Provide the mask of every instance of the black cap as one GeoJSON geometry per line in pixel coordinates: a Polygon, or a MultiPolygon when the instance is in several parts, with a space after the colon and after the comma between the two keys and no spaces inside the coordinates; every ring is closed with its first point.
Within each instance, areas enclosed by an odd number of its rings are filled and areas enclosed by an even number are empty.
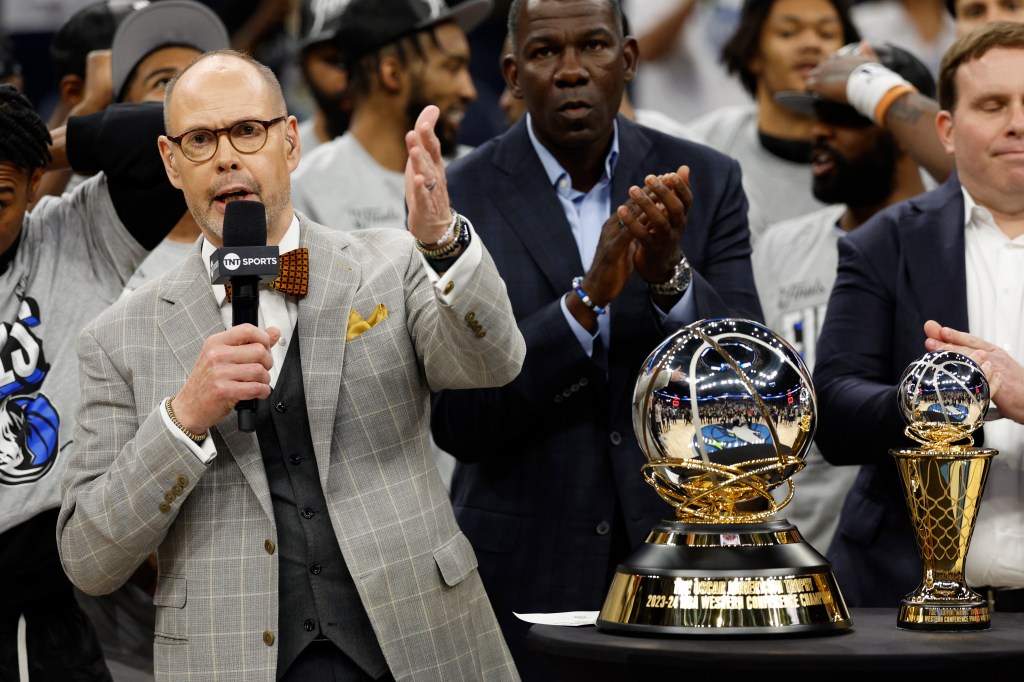
{"type": "Polygon", "coordinates": [[[444,22],[453,21],[467,33],[485,20],[492,10],[492,0],[466,0],[450,8],[444,0],[351,0],[340,17],[335,39],[337,46],[350,62],[357,60],[405,37],[444,22]]]}
{"type": "Polygon", "coordinates": [[[303,0],[300,15],[301,19],[299,49],[303,50],[313,45],[333,40],[339,24],[339,18],[350,2],[350,0],[303,0]]]}
{"type": "Polygon", "coordinates": [[[90,51],[111,48],[115,32],[122,20],[134,11],[148,5],[148,0],[100,0],[85,7],[74,14],[61,26],[55,34],[50,47],[51,61],[57,80],[67,75],[85,76],[87,56],[90,51]]]}
{"type": "MultiPolygon", "coordinates": [[[[928,68],[916,57],[906,50],[889,43],[871,45],[871,49],[876,53],[879,63],[901,76],[909,82],[922,94],[931,98],[935,97],[936,87],[934,79],[928,68]]],[[[840,104],[822,97],[816,93],[791,91],[775,93],[774,100],[781,106],[797,113],[813,116],[823,107],[827,107],[831,114],[845,114],[844,118],[851,115],[850,120],[859,119],[871,123],[850,106],[840,104]]]]}

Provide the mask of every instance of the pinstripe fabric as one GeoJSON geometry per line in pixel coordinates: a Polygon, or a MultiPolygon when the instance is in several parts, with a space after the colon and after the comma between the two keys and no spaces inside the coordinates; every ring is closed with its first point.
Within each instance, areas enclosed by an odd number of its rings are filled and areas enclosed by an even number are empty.
{"type": "MultiPolygon", "coordinates": [[[[474,552],[455,522],[446,490],[434,464],[428,436],[430,389],[504,385],[518,374],[525,352],[503,285],[489,256],[462,287],[462,297],[450,308],[439,303],[409,234],[392,229],[343,232],[327,230],[300,217],[301,245],[310,249],[310,292],[299,304],[302,366],[314,451],[334,530],[395,679],[434,680],[518,680],[477,572],[474,552]],[[367,316],[382,302],[390,313],[383,321],[347,343],[344,338],[351,309],[367,316]],[[480,339],[463,319],[471,310],[488,334],[480,339]]],[[[237,431],[234,413],[212,430],[218,454],[207,468],[167,431],[156,409],[163,398],[178,392],[208,336],[223,329],[198,247],[179,269],[133,293],[97,318],[79,337],[82,401],[76,432],[77,449],[66,470],[58,536],[63,565],[71,579],[87,593],[106,593],[121,585],[151,550],[159,553],[155,663],[159,680],[274,680],[276,649],[264,640],[276,632],[278,613],[276,536],[269,491],[255,435],[237,431]]]]}

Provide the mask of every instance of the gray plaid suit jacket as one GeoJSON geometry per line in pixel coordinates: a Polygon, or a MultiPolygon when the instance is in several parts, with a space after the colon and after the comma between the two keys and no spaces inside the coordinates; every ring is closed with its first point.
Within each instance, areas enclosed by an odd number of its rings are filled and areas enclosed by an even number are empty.
{"type": "MultiPolygon", "coordinates": [[[[480,580],[474,551],[455,521],[444,483],[435,467],[428,436],[430,389],[500,386],[518,375],[526,350],[501,279],[488,253],[451,308],[438,299],[409,233],[402,230],[331,231],[300,217],[300,243],[310,249],[310,289],[298,307],[302,370],[315,455],[334,530],[393,675],[400,680],[518,680],[516,672],[480,580]],[[387,306],[388,318],[351,340],[345,338],[351,309],[367,319],[380,302],[387,306]]],[[[123,584],[149,552],[159,552],[159,577],[156,595],[155,669],[159,680],[275,680],[278,566],[277,537],[268,485],[255,433],[238,432],[234,413],[211,430],[218,454],[207,467],[170,433],[159,412],[160,402],[180,390],[207,337],[224,329],[198,245],[181,266],[102,313],[78,338],[82,399],[77,423],[75,452],[67,466],[57,534],[63,566],[74,583],[89,594],[107,594],[123,584]]]]}

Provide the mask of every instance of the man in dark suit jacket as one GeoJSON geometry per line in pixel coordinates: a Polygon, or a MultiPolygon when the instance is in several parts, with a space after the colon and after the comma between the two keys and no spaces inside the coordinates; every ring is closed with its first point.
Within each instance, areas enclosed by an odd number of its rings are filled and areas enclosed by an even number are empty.
{"type": "Polygon", "coordinates": [[[631,396],[644,359],[672,332],[697,319],[720,316],[762,317],[751,274],[747,207],[737,162],[709,148],[647,129],[616,115],[625,84],[634,75],[636,40],[622,36],[618,2],[611,0],[512,3],[509,20],[514,51],[502,64],[511,93],[524,99],[529,113],[507,132],[449,166],[449,187],[453,200],[475,222],[507,285],[514,312],[529,349],[521,375],[503,390],[446,391],[436,396],[433,425],[438,444],[458,458],[451,489],[458,520],[477,552],[482,577],[524,679],[544,679],[544,668],[523,641],[528,627],[512,613],[600,609],[617,562],[672,511],[641,478],[642,454],[632,427],[631,396]]]}
{"type": "MultiPolygon", "coordinates": [[[[939,77],[940,111],[937,121],[941,140],[956,162],[957,172],[937,189],[884,210],[839,243],[838,271],[818,345],[814,379],[819,401],[819,423],[815,441],[832,464],[859,464],[863,466],[843,505],[839,526],[827,553],[848,605],[858,607],[894,607],[922,581],[922,568],[899,475],[889,449],[919,446],[904,435],[904,422],[897,404],[897,383],[909,364],[927,352],[925,322],[934,319],[953,329],[965,329],[1019,352],[1022,340],[1015,316],[1001,314],[1002,297],[1024,291],[1024,287],[992,288],[995,281],[1006,283],[1020,271],[999,253],[1024,232],[1024,140],[1018,104],[1024,94],[1024,78],[1006,76],[1024,69],[1024,25],[992,24],[960,38],[947,52],[939,77]]],[[[1016,481],[1020,474],[1019,457],[995,457],[967,562],[967,581],[976,589],[1024,587],[1017,557],[1024,548],[1019,519],[1019,493],[1001,489],[1002,481],[1016,481]]],[[[1022,435],[994,424],[975,434],[975,443],[1000,448],[1022,435]]],[[[996,610],[1008,610],[1013,600],[996,596],[996,610]]],[[[1024,604],[1024,591],[1016,589],[1019,605],[1024,604]]]]}

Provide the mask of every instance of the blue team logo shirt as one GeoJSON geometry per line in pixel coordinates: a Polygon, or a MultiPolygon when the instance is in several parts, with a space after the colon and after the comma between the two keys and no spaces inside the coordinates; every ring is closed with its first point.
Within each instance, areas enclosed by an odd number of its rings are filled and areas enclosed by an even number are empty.
{"type": "Polygon", "coordinates": [[[0,484],[13,485],[32,483],[46,475],[52,468],[57,458],[60,417],[47,396],[39,392],[51,366],[46,361],[41,340],[31,331],[40,324],[38,304],[33,298],[27,297],[22,300],[16,322],[0,324],[0,484]]]}

